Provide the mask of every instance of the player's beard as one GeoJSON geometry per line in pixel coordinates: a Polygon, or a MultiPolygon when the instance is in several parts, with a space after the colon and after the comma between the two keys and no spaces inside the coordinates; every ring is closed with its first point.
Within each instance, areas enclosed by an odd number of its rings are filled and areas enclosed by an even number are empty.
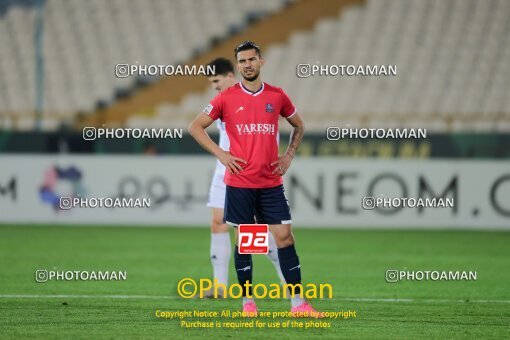
{"type": "Polygon", "coordinates": [[[253,74],[254,75],[249,77],[244,74],[242,74],[243,78],[246,80],[251,82],[255,80],[259,77],[260,71],[255,71],[254,69],[253,74]]]}

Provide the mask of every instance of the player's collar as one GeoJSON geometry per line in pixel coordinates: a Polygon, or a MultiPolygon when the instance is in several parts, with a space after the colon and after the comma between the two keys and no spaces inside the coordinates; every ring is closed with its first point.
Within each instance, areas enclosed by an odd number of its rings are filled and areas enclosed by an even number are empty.
{"type": "Polygon", "coordinates": [[[239,84],[242,90],[246,93],[253,96],[256,96],[263,92],[265,86],[263,81],[262,83],[262,87],[261,85],[260,89],[255,92],[250,91],[250,90],[245,88],[241,81],[240,80],[239,84]]]}

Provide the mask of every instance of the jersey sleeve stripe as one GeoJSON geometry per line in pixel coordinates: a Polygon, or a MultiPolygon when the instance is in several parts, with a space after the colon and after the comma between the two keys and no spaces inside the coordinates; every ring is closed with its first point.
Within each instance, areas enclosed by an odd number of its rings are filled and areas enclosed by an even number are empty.
{"type": "Polygon", "coordinates": [[[293,113],[290,115],[284,118],[288,118],[287,119],[292,117],[293,116],[297,113],[297,109],[295,109],[293,113]]]}

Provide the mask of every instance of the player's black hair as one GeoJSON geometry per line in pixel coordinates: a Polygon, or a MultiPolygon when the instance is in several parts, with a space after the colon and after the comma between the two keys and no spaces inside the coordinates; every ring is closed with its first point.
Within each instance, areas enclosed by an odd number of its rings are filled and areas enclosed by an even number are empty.
{"type": "Polygon", "coordinates": [[[252,41],[246,41],[242,43],[235,48],[235,56],[237,60],[237,56],[238,52],[243,51],[254,49],[259,57],[261,56],[260,48],[257,44],[252,41]]]}
{"type": "Polygon", "coordinates": [[[210,77],[218,75],[226,76],[229,72],[235,74],[234,69],[232,62],[228,59],[220,57],[213,60],[209,63],[208,62],[207,66],[212,66],[214,70],[213,73],[209,72],[208,72],[207,76],[210,77]]]}

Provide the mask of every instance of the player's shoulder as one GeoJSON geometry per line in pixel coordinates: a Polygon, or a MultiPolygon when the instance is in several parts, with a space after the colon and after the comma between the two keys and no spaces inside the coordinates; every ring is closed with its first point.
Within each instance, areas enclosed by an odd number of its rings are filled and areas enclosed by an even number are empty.
{"type": "Polygon", "coordinates": [[[275,86],[264,82],[264,91],[279,93],[285,93],[281,87],[275,86]]]}
{"type": "Polygon", "coordinates": [[[217,94],[215,98],[216,101],[219,100],[221,101],[231,96],[237,92],[239,88],[239,84],[237,82],[236,84],[232,86],[217,94]]]}
{"type": "Polygon", "coordinates": [[[266,83],[264,83],[264,93],[265,91],[267,95],[268,94],[276,95],[283,100],[289,97],[281,87],[276,86],[266,83]]]}
{"type": "Polygon", "coordinates": [[[228,99],[236,96],[232,94],[235,94],[237,90],[236,87],[240,86],[237,84],[236,84],[222,91],[215,96],[217,97],[214,97],[213,102],[217,104],[220,103],[225,102],[225,100],[230,100],[228,99]]]}
{"type": "Polygon", "coordinates": [[[238,94],[236,93],[242,90],[241,89],[239,82],[221,92],[221,94],[225,96],[229,96],[234,94],[238,94]]]}

